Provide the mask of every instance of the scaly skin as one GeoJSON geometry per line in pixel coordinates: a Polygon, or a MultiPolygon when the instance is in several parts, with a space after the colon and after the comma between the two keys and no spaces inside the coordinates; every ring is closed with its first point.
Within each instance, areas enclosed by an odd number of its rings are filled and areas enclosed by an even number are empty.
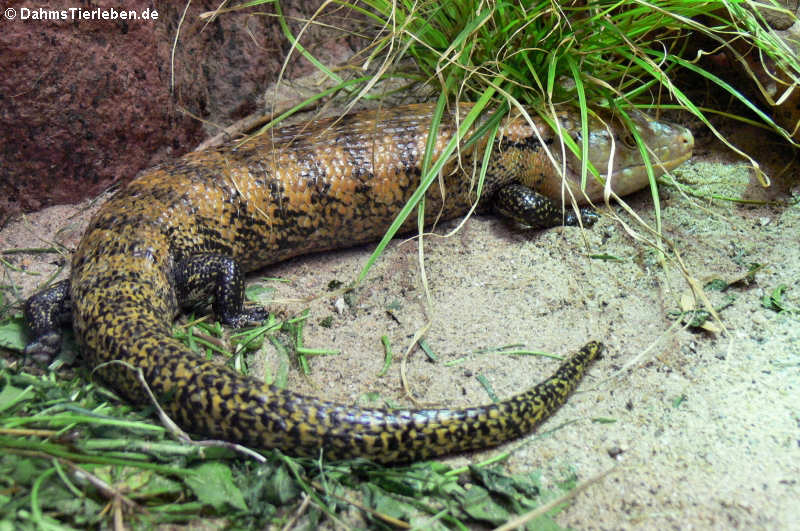
{"type": "MultiPolygon", "coordinates": [[[[415,105],[388,110],[364,112],[273,131],[241,146],[194,153],[162,165],[137,178],[105,204],[91,222],[73,258],[70,279],[32,297],[26,305],[26,317],[36,339],[26,351],[37,358],[54,354],[60,346],[58,323],[71,309],[73,326],[83,350],[92,366],[117,359],[140,369],[165,410],[186,430],[258,447],[279,448],[291,454],[317,456],[322,448],[327,458],[367,457],[384,462],[409,461],[458,451],[490,447],[527,432],[564,402],[602,346],[592,341],[562,365],[554,376],[528,391],[497,404],[459,410],[369,410],[333,404],[272,387],[202,359],[170,335],[171,323],[182,305],[201,296],[214,295],[213,309],[219,319],[234,326],[267,316],[263,309],[243,309],[243,273],[304,253],[358,244],[380,237],[418,185],[432,107],[415,105]]],[[[560,211],[561,182],[530,126],[517,116],[503,122],[480,202],[526,225],[577,224],[575,214],[560,211]],[[530,188],[542,189],[559,201],[538,196],[530,188]]],[[[446,219],[466,213],[475,199],[472,178],[452,162],[441,172],[443,188],[435,183],[426,195],[427,220],[446,219]]],[[[689,158],[693,141],[688,131],[637,117],[642,135],[667,169],[689,158]]],[[[648,184],[637,154],[617,138],[614,180],[620,194],[648,184]]],[[[119,364],[106,364],[97,373],[130,400],[143,401],[145,397],[133,371],[119,364]]],[[[611,138],[598,123],[592,122],[590,139],[593,164],[605,170],[611,138]]],[[[447,115],[437,136],[436,157],[455,130],[455,118],[447,115]]],[[[555,151],[561,151],[550,128],[537,121],[540,137],[555,151]]],[[[574,117],[561,116],[564,129],[574,136],[579,130],[574,117]]],[[[461,168],[473,168],[472,151],[461,150],[461,168]]],[[[581,222],[591,224],[595,215],[584,209],[581,222]]],[[[479,143],[472,149],[481,157],[484,149],[479,143]]]]}

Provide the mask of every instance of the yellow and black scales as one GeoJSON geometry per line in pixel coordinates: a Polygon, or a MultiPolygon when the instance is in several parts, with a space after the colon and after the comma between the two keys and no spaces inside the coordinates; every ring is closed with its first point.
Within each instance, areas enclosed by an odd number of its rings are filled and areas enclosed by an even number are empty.
{"type": "MultiPolygon", "coordinates": [[[[92,366],[117,359],[139,369],[166,411],[186,430],[258,447],[278,448],[293,454],[317,456],[322,448],[329,459],[364,456],[382,462],[406,461],[496,445],[527,432],[561,405],[603,347],[593,341],[567,360],[551,378],[523,393],[493,405],[462,409],[383,410],[351,407],[324,401],[269,386],[199,357],[171,336],[171,322],[183,304],[202,296],[214,295],[213,310],[222,322],[236,326],[267,317],[264,308],[243,308],[243,273],[304,253],[353,245],[380,238],[417,186],[433,107],[417,105],[367,112],[275,130],[243,145],[193,153],[155,168],[131,182],[104,205],[91,222],[72,260],[71,278],[31,297],[24,310],[35,339],[25,351],[37,359],[55,354],[61,346],[59,324],[69,314],[81,346],[92,366]]],[[[521,223],[538,227],[578,223],[570,209],[562,216],[561,181],[541,146],[539,137],[557,152],[561,151],[553,131],[537,120],[538,136],[520,116],[503,121],[480,202],[521,223]],[[536,193],[533,188],[560,199],[556,202],[536,193]]],[[[484,152],[478,143],[442,171],[443,186],[433,184],[426,196],[427,220],[446,219],[466,213],[475,198],[472,153],[484,152]]],[[[605,171],[612,143],[615,149],[614,186],[620,194],[646,185],[647,181],[635,148],[628,147],[615,130],[592,121],[590,140],[591,160],[605,171]]],[[[689,131],[639,116],[636,120],[642,136],[667,169],[689,158],[693,141],[689,131]]],[[[97,370],[102,378],[130,400],[142,401],[145,396],[133,370],[114,362],[97,370]]],[[[447,115],[438,134],[435,157],[441,152],[457,126],[453,115],[447,115]]],[[[560,119],[564,131],[580,142],[576,118],[565,113],[560,119]]],[[[595,214],[582,209],[583,223],[592,224],[595,214]]],[[[595,198],[603,191],[600,187],[588,193],[595,198]]]]}

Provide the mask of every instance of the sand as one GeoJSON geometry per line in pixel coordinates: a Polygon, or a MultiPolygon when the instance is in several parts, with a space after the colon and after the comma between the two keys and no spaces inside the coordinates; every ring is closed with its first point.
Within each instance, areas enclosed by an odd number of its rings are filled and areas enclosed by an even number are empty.
{"type": "MultiPolygon", "coordinates": [[[[276,288],[277,299],[318,298],[310,302],[273,303],[270,307],[284,317],[311,308],[304,343],[309,347],[341,349],[341,355],[312,357],[310,378],[291,368],[289,386],[306,393],[349,403],[370,404],[364,395],[375,392],[396,404],[411,404],[401,385],[401,359],[417,330],[431,322],[425,338],[439,359],[434,364],[417,348],[407,357],[406,376],[414,400],[421,405],[465,406],[489,401],[475,375],[485,375],[498,397],[510,396],[549,375],[559,362],[538,356],[475,355],[477,350],[519,343],[526,348],[564,354],[592,339],[601,339],[608,348],[569,403],[539,429],[539,434],[500,448],[515,449],[506,466],[513,472],[540,468],[547,483],[574,472],[581,482],[613,470],[582,493],[556,518],[560,524],[580,529],[707,529],[711,528],[800,529],[800,313],[778,312],[763,306],[763,298],[785,284],[784,304],[800,309],[800,206],[786,203],[798,192],[795,166],[768,190],[761,189],[750,166],[711,141],[700,138],[696,157],[673,173],[682,182],[702,182],[705,191],[726,196],[778,200],[778,204],[752,205],[684,197],[676,188],[663,187],[660,197],[664,233],[699,286],[714,278],[732,280],[743,277],[752,263],[764,264],[751,283],[737,283],[723,292],[705,291],[714,306],[730,303],[719,312],[718,333],[688,327],[671,316],[691,300],[691,289],[670,251],[664,261],[652,247],[632,237],[614,214],[644,238],[649,234],[617,204],[612,206],[592,229],[560,228],[544,231],[519,231],[490,216],[472,216],[454,236],[442,237],[457,224],[446,223],[424,241],[425,268],[432,304],[430,308],[421,281],[416,241],[395,240],[361,286],[346,297],[325,297],[330,281],[352,282],[373,249],[369,246],[303,257],[265,270],[251,278],[279,277],[290,282],[260,282],[276,288]],[[396,360],[384,377],[377,376],[383,365],[382,335],[389,336],[396,360]],[[464,357],[465,361],[448,367],[447,362],[464,357]]],[[[0,249],[43,246],[54,240],[73,250],[95,204],[52,207],[9,225],[0,234],[0,249]]],[[[55,272],[58,255],[8,255],[6,259],[30,271],[55,272]]],[[[627,198],[634,213],[653,224],[652,200],[646,192],[627,198]]],[[[4,269],[4,282],[14,281],[28,295],[42,279],[4,269]]],[[[277,354],[267,347],[252,367],[255,375],[274,370],[277,354]]],[[[779,155],[760,162],[773,177],[792,158],[779,155]]],[[[485,459],[499,450],[449,458],[453,464],[485,459]]]]}

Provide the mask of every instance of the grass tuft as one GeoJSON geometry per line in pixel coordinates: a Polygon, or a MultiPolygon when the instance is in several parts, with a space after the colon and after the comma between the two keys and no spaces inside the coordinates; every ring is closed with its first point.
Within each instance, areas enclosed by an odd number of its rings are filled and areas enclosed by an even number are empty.
{"type": "MultiPolygon", "coordinates": [[[[29,374],[0,361],[0,528],[117,526],[130,521],[143,527],[163,523],[191,521],[199,517],[225,517],[233,527],[315,526],[326,517],[346,528],[345,518],[372,527],[466,528],[477,525],[526,524],[533,528],[558,528],[537,506],[548,510],[564,500],[540,504],[576,486],[576,476],[566,473],[561,485],[548,492],[536,473],[512,476],[496,466],[507,454],[459,470],[436,462],[389,468],[358,460],[334,464],[265,452],[263,463],[244,459],[229,449],[184,444],[148,415],[117,400],[113,392],[93,384],[86,369],[71,377],[29,374]]],[[[471,142],[466,134],[481,112],[496,110],[480,132],[493,138],[503,111],[525,107],[545,115],[564,105],[578,106],[584,119],[595,109],[686,109],[712,128],[708,110],[673,80],[687,72],[740,102],[748,114],[723,113],[746,122],[758,121],[796,145],[795,130],[775,123],[769,108],[789,100],[800,79],[797,55],[763,23],[763,13],[746,0],[686,1],[492,1],[488,0],[328,1],[322,7],[348,10],[359,23],[370,25],[374,37],[357,58],[365,68],[350,76],[320,62],[301,44],[303,33],[294,34],[275,0],[250,2],[216,11],[213,15],[267,3],[275,5],[281,28],[294,53],[302,54],[331,80],[332,85],[274,118],[265,130],[297,111],[342,91],[355,97],[375,97],[373,89],[388,77],[435,86],[440,93],[434,118],[434,130],[447,105],[456,100],[477,102],[456,136],[436,161],[426,152],[422,186],[406,206],[359,276],[360,280],[420,201],[447,159],[471,142]],[[705,49],[726,54],[754,80],[763,103],[706,69],[698,59],[694,43],[702,39],[713,44],[705,49]],[[770,62],[783,74],[775,89],[767,88],[742,50],[750,44],[760,51],[762,63],[770,62]]],[[[247,353],[270,344],[285,361],[265,380],[284,387],[291,362],[308,371],[307,356],[333,352],[304,348],[302,336],[307,313],[282,322],[273,319],[260,328],[233,335],[231,350],[219,325],[196,321],[176,329],[176,335],[204,355],[223,354],[237,370],[247,373],[247,353]]],[[[0,291],[0,347],[22,349],[23,335],[11,299],[17,288],[0,291]]],[[[766,308],[795,315],[799,310],[786,300],[787,287],[779,285],[762,301],[766,308]]],[[[480,192],[491,150],[487,147],[475,184],[480,192]]],[[[566,146],[586,158],[587,144],[566,146]]],[[[582,180],[600,175],[584,164],[582,180]]],[[[391,346],[385,341],[386,367],[392,362],[391,346]]],[[[6,249],[2,255],[37,250],[6,249]]],[[[7,260],[0,258],[0,266],[14,268],[7,260]]],[[[504,353],[529,354],[501,348],[504,353]]]]}

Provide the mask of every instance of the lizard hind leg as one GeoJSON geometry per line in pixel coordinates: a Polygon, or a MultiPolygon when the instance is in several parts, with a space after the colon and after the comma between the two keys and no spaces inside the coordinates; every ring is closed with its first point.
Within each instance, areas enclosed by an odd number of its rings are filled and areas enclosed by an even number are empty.
{"type": "Polygon", "coordinates": [[[178,298],[181,304],[199,299],[205,295],[213,295],[212,308],[217,318],[224,324],[238,328],[251,323],[260,323],[268,317],[268,311],[260,307],[245,307],[244,302],[244,291],[245,287],[244,276],[236,261],[230,256],[211,253],[191,255],[177,264],[175,276],[178,298]]]}
{"type": "Polygon", "coordinates": [[[24,319],[34,339],[26,346],[24,353],[35,361],[41,363],[47,363],[60,352],[62,338],[61,325],[70,321],[71,317],[72,303],[70,293],[70,284],[68,280],[63,280],[33,295],[24,304],[24,319]]]}

